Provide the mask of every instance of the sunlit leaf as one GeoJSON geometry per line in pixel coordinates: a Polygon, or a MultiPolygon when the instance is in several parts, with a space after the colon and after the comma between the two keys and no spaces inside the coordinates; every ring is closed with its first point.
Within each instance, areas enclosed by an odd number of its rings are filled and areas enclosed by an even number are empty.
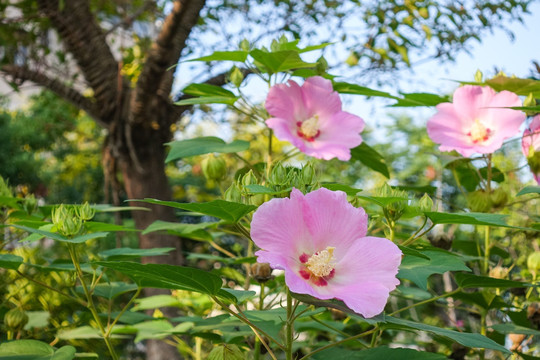
{"type": "Polygon", "coordinates": [[[228,144],[223,140],[219,138],[209,136],[211,137],[203,137],[179,141],[174,141],[166,144],[171,148],[165,161],[167,162],[183,158],[188,157],[216,152],[219,153],[231,153],[243,151],[249,149],[249,142],[241,140],[236,140],[228,144]]]}

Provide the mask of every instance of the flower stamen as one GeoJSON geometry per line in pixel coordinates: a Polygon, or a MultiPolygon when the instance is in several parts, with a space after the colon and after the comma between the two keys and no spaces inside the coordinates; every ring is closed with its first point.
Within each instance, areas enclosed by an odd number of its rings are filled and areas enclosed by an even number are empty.
{"type": "Polygon", "coordinates": [[[318,115],[315,115],[310,118],[303,121],[296,122],[297,128],[297,134],[301,137],[310,142],[311,142],[320,135],[319,124],[318,125],[319,119],[318,115]]]}
{"type": "Polygon", "coordinates": [[[475,120],[471,127],[469,132],[467,134],[471,139],[474,144],[488,140],[492,131],[484,126],[479,120],[475,120]]]}
{"type": "Polygon", "coordinates": [[[326,286],[335,273],[335,260],[333,253],[335,249],[334,247],[328,247],[322,251],[316,252],[310,256],[304,253],[299,258],[300,262],[305,266],[298,271],[304,280],[309,280],[314,284],[318,286],[326,286]]]}

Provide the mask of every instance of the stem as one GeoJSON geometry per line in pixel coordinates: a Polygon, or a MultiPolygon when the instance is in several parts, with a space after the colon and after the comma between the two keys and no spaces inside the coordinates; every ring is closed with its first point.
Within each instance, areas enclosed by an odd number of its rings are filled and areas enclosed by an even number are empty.
{"type": "Polygon", "coordinates": [[[490,227],[486,225],[484,244],[485,249],[484,250],[484,274],[488,274],[489,268],[490,247],[490,227]]]}
{"type": "MultiPolygon", "coordinates": [[[[314,321],[320,324],[337,333],[345,337],[349,337],[349,334],[338,329],[332,326],[327,324],[320,320],[315,317],[316,316],[311,315],[310,318],[314,321]]],[[[367,348],[367,345],[360,341],[361,340],[356,339],[359,344],[367,348]]]]}
{"type": "Polygon", "coordinates": [[[230,252],[219,245],[212,240],[208,242],[210,243],[209,244],[217,250],[231,258],[236,258],[236,255],[230,252]]]}
{"type": "MultiPolygon", "coordinates": [[[[261,283],[260,288],[258,310],[263,310],[264,308],[264,296],[265,298],[264,289],[264,283],[261,283]]],[[[260,358],[260,347],[261,343],[257,337],[255,338],[254,359],[255,360],[259,360],[260,358]]]]}
{"type": "Polygon", "coordinates": [[[111,355],[114,360],[118,360],[119,359],[113,347],[109,337],[102,323],[98,313],[87,285],[84,279],[84,274],[81,269],[76,250],[73,244],[68,244],[68,249],[73,263],[76,269],[77,274],[80,281],[88,303],[88,308],[92,314],[96,322],[103,337],[107,347],[111,355]]]}
{"type": "Polygon", "coordinates": [[[265,336],[269,339],[273,341],[280,349],[285,350],[284,346],[254,324],[246,317],[239,314],[233,311],[225,304],[215,296],[212,296],[212,299],[226,311],[250,327],[255,334],[259,339],[268,352],[274,360],[277,360],[275,356],[270,348],[266,342],[262,337],[261,334],[265,336]]]}
{"type": "Polygon", "coordinates": [[[292,307],[292,297],[288,288],[287,289],[287,316],[285,332],[286,340],[286,360],[293,360],[292,347],[294,339],[294,331],[293,327],[294,321],[293,317],[294,315],[294,311],[292,307]]]}
{"type": "Polygon", "coordinates": [[[487,177],[486,182],[487,182],[486,186],[486,190],[489,195],[491,192],[491,188],[492,170],[492,154],[488,154],[487,157],[487,177]]]}
{"type": "Polygon", "coordinates": [[[270,176],[271,172],[272,160],[272,144],[273,130],[271,129],[269,129],[268,144],[268,153],[266,169],[266,179],[268,180],[270,176]]]}
{"type": "Polygon", "coordinates": [[[433,302],[438,300],[442,298],[449,297],[463,290],[460,286],[458,288],[452,291],[432,298],[413,304],[397,310],[389,314],[389,316],[392,316],[396,314],[410,309],[419,306],[433,302]]]}
{"type": "Polygon", "coordinates": [[[405,241],[404,242],[404,243],[408,243],[410,241],[415,238],[415,236],[419,234],[422,229],[424,228],[427,223],[428,218],[426,217],[424,217],[424,220],[422,226],[413,234],[405,241]]]}
{"type": "Polygon", "coordinates": [[[139,287],[135,293],[126,305],[124,306],[120,312],[109,326],[107,332],[107,337],[109,337],[115,324],[118,322],[121,317],[129,307],[139,295],[141,293],[142,289],[143,288],[139,287]]]}
{"type": "Polygon", "coordinates": [[[18,270],[16,270],[17,274],[18,274],[22,277],[38,285],[48,289],[66,297],[76,302],[85,307],[87,307],[87,303],[80,299],[63,292],[37,280],[34,279],[23,273],[18,270]]]}
{"type": "Polygon", "coordinates": [[[420,234],[415,237],[411,239],[406,240],[406,241],[401,244],[402,246],[406,246],[412,243],[416,240],[420,238],[426,234],[430,231],[435,227],[435,224],[432,224],[430,227],[420,234]]]}
{"type": "Polygon", "coordinates": [[[371,334],[375,332],[380,328],[376,327],[372,329],[363,333],[358,334],[339,341],[333,343],[322,347],[309,353],[298,360],[305,360],[309,358],[315,354],[325,350],[341,344],[347,342],[351,340],[354,340],[367,335],[371,334]]]}

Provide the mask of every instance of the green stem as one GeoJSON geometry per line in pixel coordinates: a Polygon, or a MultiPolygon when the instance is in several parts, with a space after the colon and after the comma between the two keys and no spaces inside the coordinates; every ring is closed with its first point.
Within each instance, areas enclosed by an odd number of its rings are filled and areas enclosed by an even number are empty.
{"type": "Polygon", "coordinates": [[[109,337],[111,333],[113,328],[125,312],[135,300],[139,295],[141,293],[142,289],[143,288],[139,287],[135,293],[129,301],[122,309],[120,312],[109,326],[106,334],[108,338],[109,337]]]}
{"type": "Polygon", "coordinates": [[[401,244],[402,246],[406,246],[412,243],[426,234],[434,228],[435,224],[432,224],[430,227],[420,234],[416,236],[413,238],[407,240],[401,244]]]}
{"type": "Polygon", "coordinates": [[[285,332],[286,340],[286,360],[293,360],[292,346],[294,339],[294,327],[293,329],[294,321],[294,312],[292,302],[292,297],[288,288],[287,289],[287,316],[285,332]]]}
{"type": "MultiPolygon", "coordinates": [[[[264,309],[264,296],[265,298],[264,289],[264,283],[261,283],[260,288],[259,300],[258,309],[260,311],[264,309]]],[[[260,349],[261,343],[258,337],[256,337],[255,340],[254,356],[254,360],[259,360],[260,358],[260,349]]]]}
{"type": "Polygon", "coordinates": [[[423,223],[420,228],[406,240],[405,239],[404,244],[409,242],[416,237],[425,226],[427,223],[428,218],[425,215],[423,223]]]}
{"type": "Polygon", "coordinates": [[[484,274],[488,274],[489,270],[489,266],[490,248],[491,247],[490,240],[490,227],[486,225],[485,234],[484,245],[485,249],[484,250],[484,274]]]}
{"type": "Polygon", "coordinates": [[[76,270],[79,280],[80,281],[84,292],[87,299],[88,308],[92,314],[94,319],[98,325],[100,331],[103,337],[107,347],[111,355],[114,360],[118,360],[119,359],[110,340],[110,338],[102,323],[94,303],[92,296],[84,279],[84,274],[81,269],[76,250],[73,244],[68,244],[68,247],[71,258],[76,270]]]}
{"type": "MultiPolygon", "coordinates": [[[[314,321],[331,330],[345,337],[349,337],[350,335],[328,324],[327,324],[320,320],[315,317],[316,316],[311,315],[310,318],[314,321]]],[[[361,341],[357,339],[355,339],[360,345],[367,348],[367,345],[361,341]]]]}
{"type": "Polygon", "coordinates": [[[438,300],[442,298],[449,297],[463,290],[460,286],[458,288],[452,291],[432,298],[413,304],[397,310],[389,314],[389,316],[392,316],[396,314],[410,309],[419,306],[433,302],[438,300]]]}
{"type": "Polygon", "coordinates": [[[315,350],[311,352],[299,359],[300,360],[305,360],[309,358],[315,354],[336,346],[349,341],[354,340],[355,340],[364,336],[366,336],[375,332],[380,328],[376,327],[372,329],[363,333],[358,334],[347,338],[327,345],[315,350]]]}

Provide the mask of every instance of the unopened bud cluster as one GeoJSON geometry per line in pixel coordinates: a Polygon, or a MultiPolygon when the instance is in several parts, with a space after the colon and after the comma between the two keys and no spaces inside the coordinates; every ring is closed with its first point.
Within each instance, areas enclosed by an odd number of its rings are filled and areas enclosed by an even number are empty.
{"type": "Polygon", "coordinates": [[[507,191],[501,188],[498,188],[489,193],[484,190],[479,190],[469,193],[467,197],[468,207],[474,212],[488,212],[495,208],[500,208],[506,205],[508,201],[508,195],[507,191]]]}
{"type": "Polygon", "coordinates": [[[79,206],[68,206],[63,204],[53,209],[51,216],[52,221],[59,233],[65,236],[74,236],[80,233],[85,222],[91,220],[95,214],[95,209],[91,208],[89,204],[87,203],[79,206]]]}

